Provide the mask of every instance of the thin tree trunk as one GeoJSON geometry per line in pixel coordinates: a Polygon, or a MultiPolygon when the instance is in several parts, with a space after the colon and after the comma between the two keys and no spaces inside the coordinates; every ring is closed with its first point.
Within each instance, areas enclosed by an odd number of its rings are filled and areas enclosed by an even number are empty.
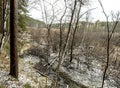
{"type": "Polygon", "coordinates": [[[7,2],[8,1],[4,0],[3,0],[2,4],[3,2],[2,7],[2,22],[1,20],[2,24],[1,22],[2,26],[1,24],[2,35],[0,43],[0,53],[2,51],[5,40],[6,31],[5,33],[6,26],[7,16],[7,2]]]}
{"type": "Polygon", "coordinates": [[[18,10],[17,12],[18,8],[17,5],[18,7],[18,2],[17,1],[19,0],[10,0],[10,75],[11,75],[16,78],[18,79],[18,60],[17,45],[17,24],[18,10]]]}
{"type": "Polygon", "coordinates": [[[73,49],[75,36],[77,28],[78,28],[79,18],[81,7],[81,3],[77,14],[77,20],[75,24],[75,30],[74,28],[73,33],[72,39],[71,48],[70,59],[70,63],[72,61],[73,57],[73,49]]]}
{"type": "Polygon", "coordinates": [[[56,81],[55,88],[59,88],[58,85],[58,81],[59,73],[59,69],[61,64],[62,58],[62,51],[63,37],[63,27],[62,22],[63,18],[65,15],[67,8],[65,8],[64,14],[62,16],[60,20],[60,30],[59,43],[59,52],[58,59],[59,57],[58,65],[56,71],[56,81]]]}
{"type": "Polygon", "coordinates": [[[103,76],[101,88],[104,88],[104,82],[106,78],[106,74],[109,66],[110,56],[110,41],[115,30],[119,21],[118,17],[119,19],[119,15],[117,15],[117,20],[115,24],[112,29],[112,32],[110,32],[109,23],[108,16],[105,11],[103,6],[101,0],[98,0],[99,4],[100,4],[103,11],[104,16],[105,15],[107,23],[107,27],[106,25],[107,29],[107,34],[108,32],[107,37],[107,52],[106,50],[107,54],[107,57],[105,69],[103,73],[103,76]]]}
{"type": "MultiPolygon", "coordinates": [[[[66,54],[69,42],[71,34],[72,21],[73,21],[74,16],[76,8],[77,2],[77,0],[75,0],[74,3],[74,8],[73,8],[71,17],[70,21],[67,35],[65,43],[63,47],[62,58],[63,58],[64,58],[66,54]]],[[[61,60],[63,61],[60,63],[63,63],[64,59],[61,60]]]]}

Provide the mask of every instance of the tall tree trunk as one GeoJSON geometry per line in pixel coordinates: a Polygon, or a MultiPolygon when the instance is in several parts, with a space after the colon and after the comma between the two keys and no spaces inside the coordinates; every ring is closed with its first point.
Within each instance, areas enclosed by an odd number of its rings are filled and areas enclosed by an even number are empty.
{"type": "MultiPolygon", "coordinates": [[[[74,6],[72,12],[71,13],[71,17],[69,25],[67,34],[64,46],[63,45],[62,58],[65,58],[66,53],[68,49],[67,50],[71,36],[71,33],[72,29],[71,31],[72,25],[72,24],[75,13],[77,2],[77,0],[74,1],[74,6]]],[[[62,59],[61,63],[63,63],[64,59],[62,59]]]]}
{"type": "Polygon", "coordinates": [[[73,56],[73,48],[75,40],[75,36],[77,28],[78,28],[79,20],[80,13],[82,4],[81,3],[78,11],[77,14],[77,19],[75,24],[75,28],[74,28],[72,37],[71,46],[70,58],[70,62],[72,62],[73,56]]]}
{"type": "Polygon", "coordinates": [[[0,0],[0,34],[2,31],[1,32],[2,29],[2,0],[0,0]]]}
{"type": "Polygon", "coordinates": [[[18,8],[17,5],[18,7],[18,2],[17,1],[19,0],[10,0],[10,75],[11,75],[16,78],[18,79],[18,61],[17,46],[17,25],[18,21],[17,23],[18,12],[18,8]]]}

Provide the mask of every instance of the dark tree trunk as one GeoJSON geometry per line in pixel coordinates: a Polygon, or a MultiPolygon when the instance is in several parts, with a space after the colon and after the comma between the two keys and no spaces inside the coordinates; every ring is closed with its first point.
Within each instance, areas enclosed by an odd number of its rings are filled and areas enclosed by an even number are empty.
{"type": "Polygon", "coordinates": [[[18,78],[18,61],[17,46],[17,25],[18,21],[17,23],[18,11],[18,6],[17,8],[18,4],[17,0],[10,0],[10,75],[11,75],[16,78],[18,78]]]}
{"type": "Polygon", "coordinates": [[[2,26],[3,14],[3,0],[0,0],[0,33],[4,33],[2,31],[2,26]]]}

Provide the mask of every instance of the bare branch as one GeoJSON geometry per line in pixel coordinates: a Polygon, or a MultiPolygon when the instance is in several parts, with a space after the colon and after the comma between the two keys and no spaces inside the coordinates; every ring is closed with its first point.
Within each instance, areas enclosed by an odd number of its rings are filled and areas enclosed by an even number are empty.
{"type": "Polygon", "coordinates": [[[80,18],[86,14],[87,13],[93,10],[97,9],[98,8],[94,8],[90,9],[81,14],[79,18],[80,18]]]}

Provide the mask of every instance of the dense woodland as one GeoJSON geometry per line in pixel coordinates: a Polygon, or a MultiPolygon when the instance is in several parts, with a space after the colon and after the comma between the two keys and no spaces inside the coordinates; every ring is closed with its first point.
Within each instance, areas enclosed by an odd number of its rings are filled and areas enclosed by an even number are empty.
{"type": "Polygon", "coordinates": [[[119,23],[120,17],[120,12],[112,12],[108,14],[105,10],[101,0],[98,0],[98,2],[105,18],[104,22],[100,20],[92,21],[90,19],[90,13],[97,8],[92,8],[85,10],[87,11],[82,11],[83,8],[93,4],[88,0],[58,0],[53,2],[45,0],[0,0],[0,88],[120,88],[120,21],[119,23]],[[34,19],[29,13],[30,9],[35,9],[42,13],[41,19],[34,19]],[[64,8],[59,9],[59,3],[63,3],[64,8]]]}

